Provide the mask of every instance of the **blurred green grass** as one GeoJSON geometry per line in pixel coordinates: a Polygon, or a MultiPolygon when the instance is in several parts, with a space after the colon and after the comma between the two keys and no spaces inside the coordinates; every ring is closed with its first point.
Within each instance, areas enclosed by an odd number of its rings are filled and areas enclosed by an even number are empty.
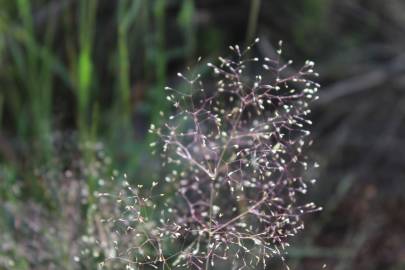
{"type": "MultiPolygon", "coordinates": [[[[167,46],[167,20],[166,16],[168,0],[146,1],[132,1],[122,0],[112,4],[105,1],[45,1],[18,0],[10,2],[6,1],[1,3],[0,23],[0,44],[2,89],[0,93],[0,117],[5,136],[17,138],[15,144],[23,150],[15,155],[35,166],[45,163],[50,160],[54,152],[52,140],[54,131],[71,129],[77,131],[80,141],[101,140],[111,143],[112,153],[116,144],[130,143],[133,132],[133,116],[141,110],[145,123],[159,120],[159,111],[164,111],[166,106],[163,97],[163,88],[167,81],[167,66],[171,56],[167,46]],[[99,13],[111,11],[106,22],[99,13]],[[66,104],[60,110],[57,106],[66,100],[66,104]],[[26,152],[31,152],[34,156],[25,157],[26,152]],[[68,119],[67,123],[59,120],[68,119]]],[[[192,58],[195,47],[195,35],[193,25],[193,0],[183,0],[173,4],[178,5],[177,18],[177,30],[182,39],[181,43],[176,45],[181,53],[177,58],[192,58]]],[[[136,150],[149,140],[142,138],[130,146],[136,150]]],[[[142,151],[127,151],[131,156],[135,156],[142,151]]],[[[6,163],[10,161],[7,156],[2,156],[2,161],[6,163]]],[[[141,138],[144,130],[140,130],[141,138]]]]}

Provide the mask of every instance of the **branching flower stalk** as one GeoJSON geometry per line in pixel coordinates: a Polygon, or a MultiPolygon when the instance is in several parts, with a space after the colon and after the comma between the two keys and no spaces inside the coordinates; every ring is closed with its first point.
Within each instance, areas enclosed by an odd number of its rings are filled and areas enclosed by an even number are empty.
{"type": "MultiPolygon", "coordinates": [[[[126,239],[137,243],[115,257],[125,258],[128,268],[142,269],[146,266],[164,269],[209,269],[219,265],[233,265],[228,269],[241,269],[247,266],[257,269],[264,268],[270,259],[277,257],[284,261],[285,249],[289,244],[289,239],[303,229],[302,215],[321,210],[313,203],[299,204],[300,194],[305,194],[309,185],[316,181],[304,178],[305,170],[316,165],[304,155],[305,148],[310,145],[308,127],[312,124],[308,118],[310,101],[315,99],[319,85],[310,79],[318,75],[313,71],[314,63],[308,60],[295,74],[283,74],[292,61],[282,65],[280,58],[248,58],[248,53],[257,40],[243,52],[237,45],[229,47],[234,56],[227,58],[219,57],[218,64],[208,63],[208,67],[213,70],[216,80],[215,85],[203,82],[202,75],[177,75],[188,86],[183,89],[166,88],[168,101],[172,104],[174,112],[160,128],[151,124],[150,132],[158,135],[160,141],[151,144],[164,161],[163,165],[171,170],[162,181],[154,182],[152,186],[164,194],[171,193],[163,203],[164,207],[158,206],[150,199],[141,198],[138,190],[125,216],[115,220],[115,231],[118,223],[124,224],[126,239]],[[149,214],[151,209],[159,213],[157,218],[149,214]],[[252,73],[264,74],[251,77],[252,73]]],[[[283,52],[280,41],[279,56],[283,52]]]]}

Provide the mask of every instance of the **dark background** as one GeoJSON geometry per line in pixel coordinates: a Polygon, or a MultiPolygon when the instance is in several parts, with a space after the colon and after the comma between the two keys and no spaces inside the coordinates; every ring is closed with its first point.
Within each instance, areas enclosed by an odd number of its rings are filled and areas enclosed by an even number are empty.
{"type": "Polygon", "coordinates": [[[285,40],[284,59],[294,59],[297,68],[307,59],[315,61],[321,85],[320,99],[313,105],[313,129],[314,145],[311,154],[321,165],[317,173],[318,182],[307,198],[324,207],[324,211],[307,217],[306,230],[293,242],[288,258],[291,269],[321,269],[325,263],[327,269],[405,269],[405,257],[405,2],[401,0],[239,0],[53,0],[1,0],[0,6],[0,269],[74,269],[78,266],[72,259],[77,239],[92,226],[94,219],[91,215],[92,194],[102,178],[109,179],[109,175],[127,173],[133,184],[149,182],[160,174],[158,161],[150,155],[148,145],[153,139],[146,133],[150,123],[160,121],[159,111],[168,111],[163,91],[165,85],[176,85],[176,73],[188,66],[199,68],[195,61],[200,55],[208,61],[227,54],[227,46],[235,44],[245,45],[258,36],[262,40],[253,52],[260,56],[273,56],[278,40],[285,40]]]}

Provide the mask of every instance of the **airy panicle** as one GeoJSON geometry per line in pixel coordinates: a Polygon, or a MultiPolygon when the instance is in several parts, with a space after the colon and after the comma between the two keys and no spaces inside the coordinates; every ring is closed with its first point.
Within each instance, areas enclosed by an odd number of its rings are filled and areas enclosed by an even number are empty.
{"type": "Polygon", "coordinates": [[[126,209],[127,213],[119,222],[126,224],[125,232],[135,244],[116,256],[126,262],[128,269],[146,265],[161,269],[209,269],[217,265],[230,265],[228,269],[238,269],[247,266],[263,269],[272,257],[284,258],[284,250],[289,244],[289,239],[304,228],[301,218],[303,214],[321,210],[313,203],[300,204],[298,200],[299,194],[306,194],[308,185],[315,182],[305,177],[305,170],[317,165],[305,156],[305,148],[312,143],[308,138],[311,122],[308,118],[310,101],[315,99],[319,85],[311,79],[318,75],[313,71],[314,63],[308,60],[296,73],[288,74],[287,69],[293,62],[281,63],[281,41],[277,59],[249,57],[253,44],[243,51],[238,45],[229,47],[233,55],[229,58],[218,57],[218,63],[207,63],[208,68],[213,71],[214,79],[206,80],[199,74],[176,74],[184,83],[180,89],[166,87],[168,101],[173,105],[173,112],[162,126],[151,125],[150,132],[155,134],[161,139],[150,144],[163,160],[168,172],[164,179],[153,183],[153,187],[163,193],[159,202],[154,202],[153,198],[140,198],[138,191],[126,209]]]}

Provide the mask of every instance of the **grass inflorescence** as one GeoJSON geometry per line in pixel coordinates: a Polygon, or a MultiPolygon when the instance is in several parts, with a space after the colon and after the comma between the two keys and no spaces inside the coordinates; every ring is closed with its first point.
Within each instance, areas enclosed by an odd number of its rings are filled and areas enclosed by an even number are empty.
{"type": "MultiPolygon", "coordinates": [[[[237,45],[231,46],[232,56],[228,58],[218,57],[218,63],[208,63],[215,77],[215,84],[205,83],[200,74],[177,74],[187,86],[181,90],[166,86],[167,98],[173,110],[161,126],[151,125],[149,132],[161,139],[150,144],[160,157],[168,172],[161,180],[155,181],[147,188],[142,186],[131,187],[126,181],[115,202],[115,216],[104,220],[115,236],[113,254],[102,264],[123,263],[130,269],[149,266],[158,269],[186,268],[191,269],[209,269],[217,265],[232,265],[232,269],[241,269],[247,266],[264,268],[271,258],[278,257],[285,261],[285,248],[289,246],[289,239],[303,229],[302,215],[321,210],[313,203],[298,203],[299,194],[305,194],[309,185],[316,181],[304,177],[304,171],[318,165],[305,155],[305,149],[313,143],[309,140],[309,103],[315,99],[319,85],[310,78],[318,76],[313,69],[314,63],[308,60],[298,71],[288,75],[285,69],[293,63],[282,64],[279,58],[249,58],[251,47],[260,40],[256,39],[252,45],[243,50],[237,45]],[[254,77],[248,76],[252,70],[261,74],[254,77]]],[[[111,198],[111,193],[98,193],[104,204],[107,198],[111,198]]],[[[282,54],[282,42],[279,42],[278,56],[282,54]]]]}

